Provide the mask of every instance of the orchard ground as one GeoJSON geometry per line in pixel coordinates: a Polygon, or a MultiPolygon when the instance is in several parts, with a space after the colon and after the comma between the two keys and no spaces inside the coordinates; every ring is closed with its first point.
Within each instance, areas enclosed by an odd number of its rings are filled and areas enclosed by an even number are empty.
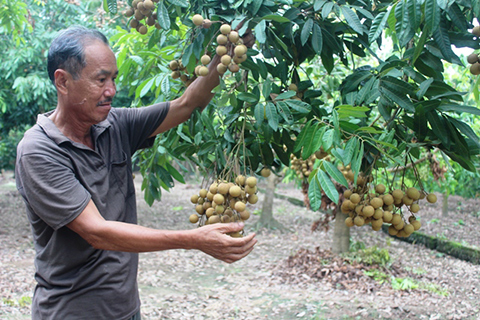
{"type": "MultiPolygon", "coordinates": [[[[375,273],[362,265],[348,268],[337,260],[329,260],[325,257],[315,256],[315,252],[327,253],[332,244],[333,224],[327,232],[321,231],[311,232],[311,224],[323,215],[294,205],[285,200],[274,199],[274,217],[290,230],[286,232],[260,230],[256,247],[249,256],[233,264],[226,264],[197,251],[177,250],[141,254],[138,280],[141,294],[143,319],[273,319],[277,320],[302,319],[480,319],[480,266],[456,259],[421,246],[398,241],[381,232],[375,232],[366,227],[351,229],[352,243],[362,243],[368,248],[375,246],[380,250],[387,249],[391,259],[391,267],[375,273]],[[287,264],[287,259],[301,250],[307,250],[318,262],[316,277],[300,271],[303,266],[295,263],[306,257],[298,256],[287,264]]],[[[29,319],[31,298],[34,286],[33,246],[31,233],[26,219],[23,201],[16,191],[12,173],[7,171],[0,178],[0,319],[29,319]]],[[[430,235],[447,238],[480,249],[480,199],[466,199],[450,196],[448,218],[441,217],[442,197],[438,195],[439,200],[436,205],[424,204],[419,214],[423,226],[421,231],[430,235]]],[[[187,221],[194,209],[189,197],[201,188],[201,182],[195,181],[185,184],[178,183],[169,193],[164,192],[161,201],[150,207],[145,204],[139,187],[141,181],[137,175],[139,223],[144,226],[167,229],[182,229],[196,227],[187,221]]],[[[291,184],[279,184],[276,192],[303,200],[302,193],[291,184]]],[[[259,216],[253,215],[246,223],[246,230],[249,234],[259,216]]],[[[263,195],[259,194],[259,202],[250,208],[252,212],[261,209],[263,195]]]]}

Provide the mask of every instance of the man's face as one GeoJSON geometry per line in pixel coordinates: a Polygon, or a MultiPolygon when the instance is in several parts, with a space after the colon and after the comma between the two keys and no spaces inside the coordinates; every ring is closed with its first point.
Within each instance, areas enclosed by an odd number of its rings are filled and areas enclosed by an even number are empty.
{"type": "Polygon", "coordinates": [[[76,80],[72,80],[68,95],[68,104],[69,112],[72,112],[79,121],[95,124],[105,120],[111,108],[111,103],[116,91],[115,79],[118,73],[118,69],[116,63],[116,59],[112,51],[107,45],[102,42],[97,40],[86,46],[85,49],[86,67],[81,71],[80,77],[76,80]]]}

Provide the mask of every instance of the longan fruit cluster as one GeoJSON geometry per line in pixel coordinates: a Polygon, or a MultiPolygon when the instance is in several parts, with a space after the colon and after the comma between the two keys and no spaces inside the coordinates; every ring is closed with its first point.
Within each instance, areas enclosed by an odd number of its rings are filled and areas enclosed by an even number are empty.
{"type": "Polygon", "coordinates": [[[405,191],[401,189],[396,189],[390,192],[386,192],[386,187],[382,184],[377,184],[374,188],[374,192],[368,193],[358,193],[351,190],[346,190],[343,195],[345,199],[341,206],[342,212],[349,215],[345,221],[346,225],[350,227],[371,224],[372,230],[379,231],[384,223],[390,224],[388,230],[390,235],[395,235],[399,237],[408,237],[415,231],[419,230],[421,226],[420,221],[416,220],[415,214],[420,211],[419,201],[426,198],[429,203],[435,203],[437,200],[436,195],[432,193],[427,195],[424,191],[420,191],[414,187],[408,188],[405,191]],[[394,213],[405,205],[411,213],[407,223],[402,213],[394,213]]]}
{"type": "Polygon", "coordinates": [[[311,173],[312,172],[315,161],[317,159],[315,155],[311,155],[308,159],[304,160],[303,159],[299,159],[293,154],[292,153],[290,157],[291,161],[291,165],[290,168],[296,172],[298,178],[301,179],[308,178],[311,173]]]}
{"type": "Polygon", "coordinates": [[[141,34],[146,34],[148,30],[147,26],[154,26],[158,29],[161,29],[160,24],[156,20],[156,14],[154,13],[155,5],[159,0],[133,0],[130,8],[126,9],[124,12],[124,17],[134,17],[129,21],[130,27],[134,28],[141,34]]]}
{"type": "MultiPolygon", "coordinates": [[[[474,52],[470,54],[467,58],[467,62],[471,65],[470,68],[470,73],[474,75],[479,75],[480,73],[480,55],[474,52]]],[[[477,26],[472,29],[472,32],[475,36],[480,37],[480,26],[477,26]]]]}
{"type": "MultiPolygon", "coordinates": [[[[225,23],[221,25],[219,29],[220,33],[217,35],[216,40],[217,45],[215,49],[216,54],[221,57],[221,62],[217,66],[217,70],[220,74],[224,74],[228,70],[234,73],[238,72],[240,69],[239,65],[247,59],[247,48],[244,44],[238,32],[232,29],[230,25],[225,23]]],[[[198,76],[208,76],[209,70],[207,66],[210,62],[211,58],[208,54],[204,54],[200,59],[201,65],[198,65],[195,69],[195,74],[198,76]]],[[[192,17],[192,22],[197,26],[209,27],[211,25],[211,21],[202,17],[201,15],[197,14],[192,17]]]]}
{"type": "MultiPolygon", "coordinates": [[[[216,181],[211,184],[208,189],[201,189],[198,193],[191,196],[191,201],[195,206],[196,213],[190,214],[189,221],[192,223],[198,223],[200,226],[210,224],[235,222],[248,220],[250,216],[250,212],[247,208],[247,204],[254,204],[258,202],[257,189],[257,180],[254,176],[247,177],[239,175],[235,178],[235,182],[216,181]]],[[[242,231],[230,234],[229,235],[233,237],[243,237],[243,229],[242,231]]]]}
{"type": "Polygon", "coordinates": [[[186,73],[186,68],[182,63],[180,60],[174,60],[170,61],[169,66],[169,67],[172,72],[171,73],[171,78],[176,79],[180,78],[180,79],[187,87],[194,79],[194,77],[189,76],[187,72],[186,73]]]}

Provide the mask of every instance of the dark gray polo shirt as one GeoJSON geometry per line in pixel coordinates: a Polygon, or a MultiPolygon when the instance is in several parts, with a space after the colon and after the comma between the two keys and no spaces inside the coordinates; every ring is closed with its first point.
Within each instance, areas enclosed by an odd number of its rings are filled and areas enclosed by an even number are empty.
{"type": "Polygon", "coordinates": [[[37,283],[32,304],[32,319],[127,319],[139,310],[140,304],[137,286],[138,254],[95,249],[76,233],[65,226],[75,219],[92,199],[104,219],[135,224],[137,222],[135,192],[132,176],[131,157],[136,150],[152,145],[153,139],[148,138],[164,119],[169,109],[169,103],[162,103],[150,107],[138,108],[112,109],[106,120],[90,128],[96,150],[70,140],[62,134],[47,115],[38,115],[37,124],[27,131],[17,150],[16,177],[18,189],[26,204],[27,213],[32,229],[36,253],[35,262],[37,283]]]}

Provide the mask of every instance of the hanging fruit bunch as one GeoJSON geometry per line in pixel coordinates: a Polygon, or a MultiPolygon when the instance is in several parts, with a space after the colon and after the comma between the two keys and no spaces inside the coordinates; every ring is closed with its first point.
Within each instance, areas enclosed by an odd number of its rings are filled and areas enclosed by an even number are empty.
{"type": "MultiPolygon", "coordinates": [[[[372,177],[366,177],[358,174],[356,186],[344,191],[343,195],[345,199],[341,206],[342,212],[349,215],[345,221],[346,225],[350,227],[358,226],[359,227],[370,224],[373,230],[379,231],[384,223],[390,224],[388,231],[390,235],[394,235],[400,237],[408,237],[415,231],[420,230],[421,224],[416,215],[420,210],[420,201],[425,199],[430,203],[434,203],[438,200],[434,193],[428,194],[423,190],[419,190],[414,187],[394,189],[388,192],[384,184],[371,185],[372,177]],[[406,220],[402,210],[404,207],[410,214],[408,220],[406,220]]],[[[344,176],[353,183],[354,177],[354,173],[350,170],[344,170],[344,176]]]]}
{"type": "MultiPolygon", "coordinates": [[[[198,77],[207,76],[209,73],[208,65],[211,61],[211,56],[210,51],[213,52],[220,57],[220,62],[217,66],[218,73],[222,75],[229,71],[236,74],[240,69],[239,65],[247,59],[247,46],[244,45],[242,39],[237,31],[232,29],[230,25],[224,22],[218,29],[214,44],[215,48],[210,48],[207,46],[204,53],[199,60],[200,64],[195,67],[194,76],[198,77]]],[[[175,60],[170,63],[170,68],[172,71],[172,78],[176,79],[179,78],[188,85],[191,77],[186,74],[185,68],[182,69],[178,60],[175,60]]],[[[213,22],[208,19],[204,19],[200,14],[196,14],[192,17],[192,21],[195,26],[201,28],[210,28],[213,23],[222,23],[220,22],[213,22]]]]}
{"type": "Polygon", "coordinates": [[[154,26],[158,29],[162,28],[156,20],[156,16],[157,16],[154,12],[155,8],[155,4],[159,0],[133,0],[130,7],[124,11],[124,16],[128,18],[132,17],[129,23],[130,27],[134,28],[141,34],[146,34],[148,30],[147,26],[154,26]]]}
{"type": "MultiPolygon", "coordinates": [[[[480,73],[480,55],[474,52],[467,56],[467,62],[471,65],[470,68],[470,73],[474,75],[479,75],[480,73]]],[[[480,26],[476,26],[472,29],[472,33],[479,38],[480,38],[480,26]]]]}
{"type": "MultiPolygon", "coordinates": [[[[189,218],[190,222],[199,226],[218,223],[225,223],[245,221],[250,218],[250,212],[246,206],[250,204],[255,204],[258,202],[257,189],[257,179],[253,176],[247,177],[243,175],[237,175],[234,180],[230,182],[223,179],[218,179],[209,185],[208,189],[203,187],[197,194],[192,195],[191,201],[195,206],[196,213],[191,214],[189,218]]],[[[242,237],[244,233],[243,229],[242,231],[228,234],[233,237],[242,237]]]]}

